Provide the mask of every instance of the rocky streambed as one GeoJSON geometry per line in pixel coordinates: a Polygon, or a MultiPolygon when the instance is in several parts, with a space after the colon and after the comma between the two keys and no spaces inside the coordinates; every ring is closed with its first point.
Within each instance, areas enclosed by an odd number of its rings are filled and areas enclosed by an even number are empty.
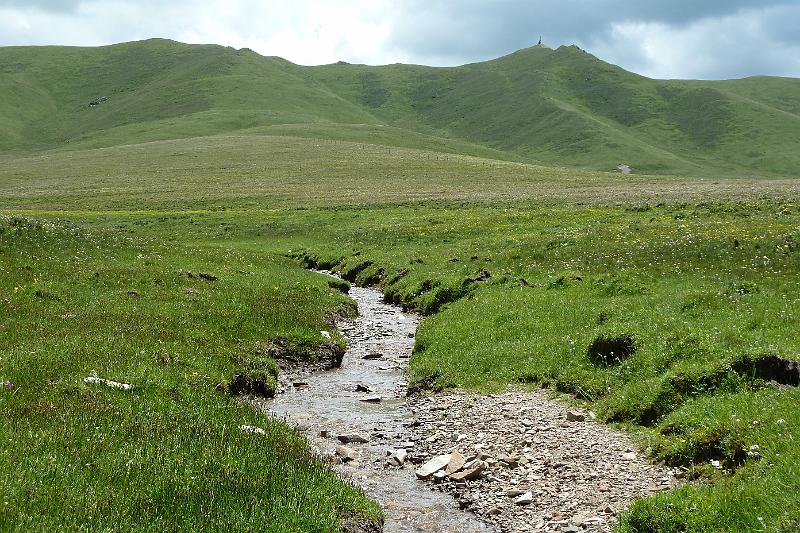
{"type": "Polygon", "coordinates": [[[359,317],[338,325],[349,345],[340,368],[291,379],[285,391],[273,400],[256,402],[260,408],[302,430],[319,453],[332,459],[335,470],[359,486],[385,509],[385,532],[609,531],[617,514],[635,498],[669,488],[676,482],[672,472],[643,460],[627,437],[593,421],[589,413],[568,410],[565,404],[551,399],[545,391],[509,391],[499,395],[483,396],[459,392],[431,396],[406,398],[406,368],[413,349],[418,317],[383,303],[381,293],[375,289],[353,287],[349,295],[358,303],[359,317]]]}

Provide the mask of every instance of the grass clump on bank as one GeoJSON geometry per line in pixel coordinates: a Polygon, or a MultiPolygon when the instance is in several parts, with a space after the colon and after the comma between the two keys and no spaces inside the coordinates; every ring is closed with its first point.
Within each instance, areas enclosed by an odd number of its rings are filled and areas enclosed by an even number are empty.
{"type": "Polygon", "coordinates": [[[273,389],[278,370],[275,360],[259,352],[259,344],[281,337],[308,344],[322,344],[321,331],[331,329],[324,316],[345,301],[318,276],[281,264],[281,259],[237,252],[216,253],[196,248],[171,246],[155,239],[122,237],[101,231],[90,232],[67,224],[3,217],[0,222],[0,410],[4,415],[0,451],[2,506],[0,510],[0,530],[17,530],[129,530],[133,531],[176,530],[241,531],[249,530],[336,531],[344,518],[359,517],[376,523],[382,518],[379,508],[356,489],[336,477],[311,452],[305,439],[283,424],[258,414],[217,389],[234,376],[248,376],[273,389]],[[126,391],[83,381],[92,375],[134,386],[126,391]],[[243,432],[242,426],[259,427],[263,432],[243,432]],[[187,276],[187,272],[214,273],[207,276],[187,276]]]}

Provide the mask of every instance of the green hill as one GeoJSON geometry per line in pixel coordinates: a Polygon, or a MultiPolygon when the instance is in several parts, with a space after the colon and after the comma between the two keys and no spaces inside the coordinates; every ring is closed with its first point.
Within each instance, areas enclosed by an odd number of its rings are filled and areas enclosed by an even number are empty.
{"type": "Polygon", "coordinates": [[[109,146],[155,140],[243,132],[345,139],[567,166],[608,169],[625,162],[641,172],[704,175],[797,175],[800,168],[800,80],[765,77],[726,81],[658,81],[639,76],[602,61],[576,47],[547,48],[538,45],[492,61],[450,68],[398,65],[375,67],[345,64],[304,67],[244,50],[208,45],[189,45],[163,40],[152,40],[95,48],[49,47],[0,47],[0,151],[30,151],[42,149],[109,146]]]}

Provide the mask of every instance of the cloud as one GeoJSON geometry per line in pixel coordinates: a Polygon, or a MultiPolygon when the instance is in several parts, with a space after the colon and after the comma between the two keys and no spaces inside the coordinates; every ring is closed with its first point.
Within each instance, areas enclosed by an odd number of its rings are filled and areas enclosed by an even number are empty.
{"type": "Polygon", "coordinates": [[[595,39],[589,46],[601,57],[610,59],[629,69],[647,76],[661,78],[696,78],[715,79],[765,75],[800,76],[800,30],[797,26],[800,19],[800,5],[792,6],[778,6],[766,9],[745,9],[731,15],[719,18],[708,17],[683,26],[679,26],[656,22],[629,22],[612,24],[608,36],[595,39]]]}
{"type": "Polygon", "coordinates": [[[490,2],[475,0],[296,0],[289,2],[254,0],[201,1],[193,0],[0,0],[0,45],[43,44],[98,45],[160,36],[193,43],[212,43],[251,48],[264,55],[278,55],[300,64],[330,63],[340,60],[373,64],[408,62],[438,65],[454,65],[493,58],[536,43],[541,33],[547,45],[576,44],[608,61],[649,76],[714,78],[764,74],[800,76],[798,47],[800,43],[800,0],[680,0],[643,2],[639,0],[497,0],[490,2]]]}

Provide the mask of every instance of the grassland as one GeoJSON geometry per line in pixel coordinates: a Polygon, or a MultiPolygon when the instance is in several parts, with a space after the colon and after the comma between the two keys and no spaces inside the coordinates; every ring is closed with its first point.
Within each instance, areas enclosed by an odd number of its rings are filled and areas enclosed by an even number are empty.
{"type": "Polygon", "coordinates": [[[629,427],[657,459],[686,467],[689,486],[636,504],[620,525],[622,531],[793,531],[800,519],[792,500],[797,488],[797,387],[770,383],[757,364],[767,358],[798,361],[798,246],[800,227],[796,182],[789,179],[694,179],[566,170],[422,149],[314,138],[313,128],[300,136],[255,134],[162,141],[119,147],[4,155],[1,171],[0,296],[0,375],[15,386],[0,393],[8,445],[2,450],[3,527],[140,529],[335,529],[344,515],[379,519],[379,511],[358,492],[330,476],[294,433],[243,408],[215,389],[264,354],[260,347],[279,336],[300,345],[319,346],[326,314],[346,302],[303,266],[335,267],[354,282],[380,284],[389,299],[429,315],[420,329],[410,377],[417,391],[460,386],[491,392],[509,385],[550,385],[590,404],[602,419],[629,427]],[[617,365],[589,357],[597,339],[629,339],[635,351],[617,365]],[[135,384],[133,392],[106,390],[81,382],[90,373],[135,384]],[[265,437],[240,432],[242,423],[266,428],[265,437]],[[199,271],[219,277],[215,283],[196,279],[199,271]]]}

